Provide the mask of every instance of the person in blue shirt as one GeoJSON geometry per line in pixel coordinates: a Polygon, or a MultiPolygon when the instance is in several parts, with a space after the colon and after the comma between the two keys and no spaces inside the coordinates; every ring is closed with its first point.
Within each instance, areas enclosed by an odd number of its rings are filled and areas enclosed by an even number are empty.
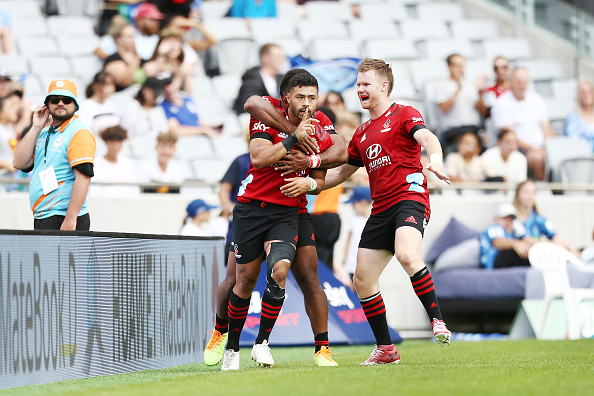
{"type": "Polygon", "coordinates": [[[531,243],[526,237],[526,230],[516,217],[516,208],[511,204],[507,203],[500,205],[497,209],[496,216],[493,223],[488,226],[479,236],[480,248],[480,258],[481,266],[487,269],[492,269],[519,266],[529,266],[528,253],[531,243]]]}
{"type": "Polygon", "coordinates": [[[161,104],[169,121],[170,131],[177,136],[190,135],[205,135],[211,138],[216,138],[221,131],[222,125],[214,127],[200,123],[197,106],[192,97],[181,90],[181,78],[178,74],[173,74],[164,87],[164,98],[161,104]]]}
{"type": "Polygon", "coordinates": [[[539,241],[544,237],[554,243],[566,248],[579,257],[580,253],[576,249],[572,247],[558,235],[551,221],[547,219],[538,213],[536,202],[536,183],[531,180],[527,180],[517,185],[513,204],[516,210],[517,218],[522,224],[526,231],[526,236],[530,239],[531,243],[535,243],[539,241]]]}

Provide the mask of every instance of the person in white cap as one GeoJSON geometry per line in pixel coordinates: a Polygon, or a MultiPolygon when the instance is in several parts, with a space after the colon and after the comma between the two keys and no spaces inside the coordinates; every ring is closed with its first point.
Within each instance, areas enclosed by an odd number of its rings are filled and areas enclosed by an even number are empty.
{"type": "Polygon", "coordinates": [[[506,203],[498,206],[495,216],[494,222],[487,227],[479,236],[480,248],[480,259],[481,265],[487,269],[491,269],[518,266],[529,266],[528,253],[531,244],[528,240],[524,240],[526,233],[525,227],[517,220],[516,209],[511,203],[506,203]]]}
{"type": "Polygon", "coordinates": [[[78,108],[76,85],[70,80],[64,79],[51,82],[43,105],[35,111],[31,128],[15,149],[13,164],[15,168],[32,173],[29,191],[34,220],[34,230],[71,230],[88,231],[90,227],[90,219],[87,209],[87,194],[91,178],[94,174],[93,168],[96,145],[92,132],[74,115],[78,108]]]}

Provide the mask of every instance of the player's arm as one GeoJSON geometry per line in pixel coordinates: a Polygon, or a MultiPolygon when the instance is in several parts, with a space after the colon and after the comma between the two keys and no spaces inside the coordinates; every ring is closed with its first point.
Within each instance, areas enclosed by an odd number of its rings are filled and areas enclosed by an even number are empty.
{"type": "MultiPolygon", "coordinates": [[[[246,101],[243,108],[252,116],[263,123],[276,129],[288,133],[295,132],[297,127],[287,120],[272,104],[262,97],[257,95],[251,95],[246,101]]],[[[305,151],[311,154],[314,154],[320,152],[314,140],[308,136],[298,143],[300,144],[305,151]]]]}
{"type": "Polygon", "coordinates": [[[426,169],[434,173],[439,179],[444,181],[450,185],[450,178],[443,173],[443,153],[438,139],[432,132],[425,128],[421,128],[414,132],[413,137],[426,151],[431,161],[426,165],[426,169]]]}
{"type": "Polygon", "coordinates": [[[65,218],[61,226],[60,230],[75,230],[76,228],[78,216],[87,196],[89,186],[91,178],[92,177],[83,173],[77,169],[73,169],[75,174],[75,180],[73,184],[71,195],[65,218]]]}
{"type": "Polygon", "coordinates": [[[305,112],[303,118],[295,131],[282,141],[275,144],[266,139],[258,138],[253,138],[250,142],[249,147],[251,163],[257,170],[272,165],[282,158],[287,153],[288,153],[295,144],[306,136],[315,133],[311,118],[307,118],[307,112],[305,112]]]}
{"type": "Polygon", "coordinates": [[[31,168],[34,164],[33,156],[35,151],[36,142],[41,131],[51,119],[49,111],[44,104],[36,109],[33,118],[32,126],[28,133],[24,136],[17,146],[13,158],[13,165],[16,169],[27,170],[31,168]]]}
{"type": "Polygon", "coordinates": [[[218,194],[221,205],[222,213],[221,217],[228,217],[233,213],[234,204],[230,198],[231,191],[233,190],[233,186],[231,183],[223,181],[220,185],[220,189],[218,194]]]}
{"type": "Polygon", "coordinates": [[[296,177],[285,179],[287,183],[281,187],[281,192],[290,197],[297,197],[305,193],[312,195],[317,195],[323,190],[325,181],[326,170],[317,169],[313,169],[308,177],[296,177]]]}
{"type": "Polygon", "coordinates": [[[347,163],[346,163],[338,167],[329,170],[326,175],[324,187],[323,189],[329,189],[338,185],[342,183],[346,180],[357,171],[360,167],[347,163]]]}
{"type": "Polygon", "coordinates": [[[291,150],[290,154],[278,161],[279,166],[274,169],[283,172],[280,176],[285,176],[291,173],[311,168],[327,169],[334,168],[343,164],[348,160],[348,155],[344,141],[338,134],[331,134],[332,144],[330,147],[318,154],[308,155],[299,150],[291,150]]]}

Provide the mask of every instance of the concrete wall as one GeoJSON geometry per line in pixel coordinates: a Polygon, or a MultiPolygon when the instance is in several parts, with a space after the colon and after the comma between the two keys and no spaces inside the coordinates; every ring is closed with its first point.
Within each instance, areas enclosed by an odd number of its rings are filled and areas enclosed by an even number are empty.
{"type": "MultiPolygon", "coordinates": [[[[140,233],[175,234],[179,231],[186,206],[195,196],[169,194],[146,194],[139,197],[129,198],[111,198],[97,197],[89,199],[92,231],[114,231],[140,233]]],[[[422,248],[422,257],[441,232],[452,216],[478,231],[484,229],[492,219],[496,207],[499,203],[511,201],[511,197],[490,195],[431,195],[432,214],[426,233],[422,248]]],[[[561,236],[576,248],[592,245],[592,233],[594,226],[594,195],[551,195],[545,191],[540,191],[537,201],[540,212],[552,221],[561,236]]],[[[388,310],[388,318],[391,325],[400,330],[428,329],[429,322],[421,305],[414,293],[407,276],[396,260],[392,260],[380,280],[381,286],[388,310]]],[[[11,193],[13,194],[0,194],[0,229],[32,229],[32,220],[27,194],[11,193]]],[[[337,260],[342,260],[346,239],[346,231],[343,229],[335,250],[337,260]]],[[[341,205],[340,213],[344,225],[352,214],[351,205],[341,205]]],[[[217,204],[216,194],[201,197],[213,204],[217,204]]]]}

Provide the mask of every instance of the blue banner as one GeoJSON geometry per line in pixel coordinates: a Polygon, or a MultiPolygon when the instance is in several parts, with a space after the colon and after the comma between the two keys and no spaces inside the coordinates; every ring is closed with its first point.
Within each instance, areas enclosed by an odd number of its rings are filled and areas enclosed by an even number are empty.
{"type": "MultiPolygon", "coordinates": [[[[322,286],[328,298],[329,310],[328,325],[330,345],[345,344],[375,344],[375,339],[356,294],[338,280],[327,267],[319,262],[318,267],[318,275],[322,286]]],[[[291,271],[287,277],[286,288],[287,297],[270,337],[270,344],[276,346],[293,346],[314,345],[314,338],[309,319],[305,311],[303,295],[291,271]]],[[[261,309],[261,299],[266,283],[266,266],[263,262],[257,285],[253,292],[247,319],[239,342],[242,347],[251,347],[254,343],[258,333],[261,309]]],[[[390,329],[392,340],[396,343],[403,342],[400,336],[395,330],[390,329]]]]}
{"type": "Polygon", "coordinates": [[[332,60],[318,61],[314,61],[300,55],[290,58],[291,68],[303,68],[315,76],[318,81],[319,88],[319,92],[327,92],[332,91],[341,92],[350,87],[355,85],[358,72],[357,68],[361,60],[357,58],[341,58],[332,60]]]}

